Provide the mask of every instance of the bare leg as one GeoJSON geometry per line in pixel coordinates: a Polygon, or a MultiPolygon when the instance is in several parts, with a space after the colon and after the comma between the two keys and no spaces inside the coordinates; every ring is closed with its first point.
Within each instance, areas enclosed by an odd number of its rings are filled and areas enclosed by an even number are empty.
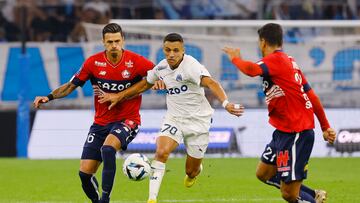
{"type": "Polygon", "coordinates": [[[302,184],[302,181],[294,181],[287,183],[286,183],[282,181],[281,180],[281,184],[280,189],[283,199],[291,203],[296,203],[299,196],[301,184],[302,184]]]}
{"type": "Polygon", "coordinates": [[[157,139],[157,146],[156,151],[155,158],[152,162],[151,166],[152,168],[152,172],[150,177],[149,186],[149,202],[155,201],[157,198],[161,184],[165,171],[165,164],[167,161],[170,154],[178,145],[176,141],[171,138],[167,136],[159,136],[157,139]]]}
{"type": "Polygon", "coordinates": [[[186,174],[187,174],[189,178],[193,178],[197,176],[200,172],[200,166],[202,162],[202,159],[198,159],[187,155],[186,164],[186,174]]]}

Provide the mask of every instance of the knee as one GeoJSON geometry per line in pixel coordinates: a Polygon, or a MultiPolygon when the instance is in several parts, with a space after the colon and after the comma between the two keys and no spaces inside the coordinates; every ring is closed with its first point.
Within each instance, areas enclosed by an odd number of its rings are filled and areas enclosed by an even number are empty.
{"type": "Polygon", "coordinates": [[[93,165],[86,162],[81,161],[80,165],[79,176],[81,177],[82,174],[81,173],[85,174],[89,174],[91,175],[95,173],[96,173],[97,167],[93,165]]]}
{"type": "Polygon", "coordinates": [[[264,175],[266,174],[259,170],[256,170],[256,175],[257,179],[258,179],[263,182],[266,182],[268,179],[266,175],[264,175]]]}
{"type": "Polygon", "coordinates": [[[282,198],[288,202],[293,203],[297,202],[297,196],[296,196],[291,193],[286,191],[282,191],[282,198]]]}
{"type": "Polygon", "coordinates": [[[170,151],[169,153],[166,149],[157,149],[156,152],[156,160],[160,161],[164,163],[165,163],[170,155],[170,151]]]}

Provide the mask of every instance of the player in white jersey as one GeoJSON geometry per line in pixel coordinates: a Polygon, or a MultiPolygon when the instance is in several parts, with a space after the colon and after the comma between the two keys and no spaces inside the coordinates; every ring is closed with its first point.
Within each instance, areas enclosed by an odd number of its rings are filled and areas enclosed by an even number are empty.
{"type": "Polygon", "coordinates": [[[163,45],[163,49],[166,59],[162,60],[159,64],[149,71],[146,78],[122,92],[115,94],[103,94],[100,98],[99,103],[110,102],[109,108],[111,108],[119,102],[125,99],[141,93],[151,88],[155,84],[159,89],[164,84],[167,90],[167,112],[160,131],[156,141],[156,153],[151,165],[153,170],[150,178],[149,189],[149,198],[148,203],[156,203],[158,194],[163,176],[165,172],[165,164],[171,152],[176,149],[180,142],[184,142],[187,154],[186,165],[186,175],[184,181],[185,187],[190,187],[195,183],[196,177],[200,172],[202,167],[201,163],[207,148],[209,140],[209,132],[211,121],[211,117],[214,111],[211,107],[205,96],[204,87],[209,88],[227,111],[233,115],[242,116],[244,109],[241,105],[230,103],[227,99],[226,94],[221,86],[216,80],[212,79],[210,74],[204,66],[191,56],[185,54],[183,38],[178,33],[171,33],[164,38],[163,45]],[[164,83],[155,83],[159,80],[164,83]]]}

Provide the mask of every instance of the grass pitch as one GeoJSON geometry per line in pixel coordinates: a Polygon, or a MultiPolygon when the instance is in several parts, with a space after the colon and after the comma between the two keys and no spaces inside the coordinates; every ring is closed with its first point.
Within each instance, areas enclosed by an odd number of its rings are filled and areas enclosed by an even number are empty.
{"type": "MultiPolygon", "coordinates": [[[[268,186],[258,181],[255,176],[255,168],[259,159],[247,158],[220,158],[214,159],[206,158],[203,163],[204,169],[196,184],[191,188],[185,188],[183,184],[185,159],[179,158],[171,158],[166,165],[167,169],[160,191],[158,203],[229,203],[264,202],[268,203],[275,202],[285,202],[280,198],[280,193],[276,188],[268,186]]],[[[15,159],[0,159],[0,203],[31,202],[53,203],[68,202],[89,202],[83,193],[78,175],[79,160],[37,160],[15,159]]],[[[353,203],[360,202],[360,158],[313,158],[310,160],[308,178],[304,183],[313,188],[321,188],[327,190],[329,195],[327,203],[353,203]]],[[[112,194],[112,203],[146,203],[148,192],[148,179],[140,182],[129,181],[122,173],[121,166],[123,160],[118,160],[116,179],[112,194]]],[[[98,181],[101,182],[101,169],[97,174],[98,181]]]]}

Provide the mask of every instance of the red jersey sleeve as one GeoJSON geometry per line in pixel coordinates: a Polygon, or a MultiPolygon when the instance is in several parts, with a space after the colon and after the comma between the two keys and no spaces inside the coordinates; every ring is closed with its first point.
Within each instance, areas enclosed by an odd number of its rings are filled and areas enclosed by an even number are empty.
{"type": "Polygon", "coordinates": [[[90,67],[91,62],[91,58],[88,58],[83,64],[79,71],[72,77],[71,82],[75,85],[79,86],[83,86],[87,80],[91,77],[92,74],[90,69],[91,65],[90,67]]]}
{"type": "Polygon", "coordinates": [[[232,62],[240,71],[249,76],[253,77],[262,75],[262,70],[258,64],[248,61],[243,60],[240,58],[237,57],[233,58],[232,62]]]}
{"type": "Polygon", "coordinates": [[[142,56],[139,56],[137,60],[138,66],[139,68],[140,66],[139,73],[140,75],[144,77],[147,76],[147,71],[152,70],[155,65],[149,60],[142,56]]]}
{"type": "Polygon", "coordinates": [[[307,94],[313,106],[313,109],[316,116],[319,121],[322,131],[324,131],[331,127],[326,117],[325,112],[322,105],[320,100],[313,90],[311,90],[307,92],[307,94]]]}
{"type": "Polygon", "coordinates": [[[293,62],[297,69],[302,79],[302,84],[304,92],[306,92],[306,93],[309,98],[309,99],[313,106],[313,110],[320,124],[322,131],[324,131],[331,127],[330,126],[325,114],[325,112],[322,105],[320,100],[313,90],[312,89],[308,82],[306,78],[295,62],[293,62]]]}

